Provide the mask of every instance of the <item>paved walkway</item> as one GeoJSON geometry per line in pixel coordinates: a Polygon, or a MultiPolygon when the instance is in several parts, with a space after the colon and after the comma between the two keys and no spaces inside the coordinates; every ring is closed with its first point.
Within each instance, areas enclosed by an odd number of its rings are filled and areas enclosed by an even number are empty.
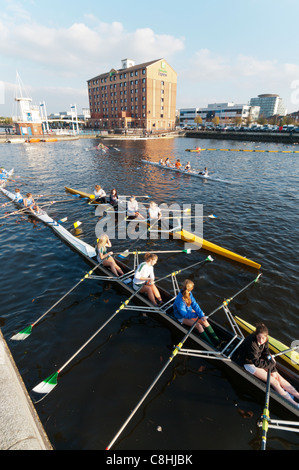
{"type": "Polygon", "coordinates": [[[52,447],[45,432],[30,398],[5,340],[0,329],[0,450],[52,450],[52,447]]]}

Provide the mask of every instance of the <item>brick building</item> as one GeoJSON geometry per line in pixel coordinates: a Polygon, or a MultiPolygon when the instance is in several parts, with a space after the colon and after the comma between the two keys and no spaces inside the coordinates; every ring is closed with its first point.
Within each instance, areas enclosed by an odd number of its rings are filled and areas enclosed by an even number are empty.
{"type": "Polygon", "coordinates": [[[91,118],[89,122],[90,127],[102,129],[128,129],[137,128],[149,131],[175,129],[176,108],[177,74],[169,64],[163,59],[159,59],[137,65],[131,60],[125,58],[122,62],[122,69],[114,69],[88,80],[88,89],[91,118]]]}

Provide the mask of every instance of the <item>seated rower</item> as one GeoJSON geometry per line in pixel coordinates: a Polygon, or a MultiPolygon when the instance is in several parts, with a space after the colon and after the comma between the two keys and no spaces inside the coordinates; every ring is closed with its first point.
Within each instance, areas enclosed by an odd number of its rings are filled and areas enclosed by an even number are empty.
{"type": "Polygon", "coordinates": [[[238,351],[239,353],[239,357],[244,368],[250,373],[261,380],[267,382],[268,370],[271,374],[270,384],[281,396],[289,401],[299,409],[299,403],[294,400],[295,397],[299,401],[299,392],[286,380],[279,374],[276,368],[276,362],[270,353],[268,339],[268,328],[262,322],[256,326],[256,331],[245,338],[238,351]]]}
{"type": "Polygon", "coordinates": [[[0,169],[0,179],[6,179],[8,177],[8,173],[2,166],[0,169]]]}
{"type": "Polygon", "coordinates": [[[192,293],[194,287],[194,283],[192,281],[187,279],[184,282],[182,290],[180,291],[175,300],[173,306],[173,311],[174,315],[180,323],[189,326],[191,326],[197,321],[195,328],[196,328],[201,338],[206,342],[215,346],[219,345],[220,341],[210,324],[208,322],[202,310],[196,301],[192,293]]]}
{"type": "Polygon", "coordinates": [[[200,171],[199,174],[204,176],[208,176],[208,171],[207,166],[204,171],[200,171]]]}
{"type": "Polygon", "coordinates": [[[167,157],[165,161],[165,165],[167,166],[171,166],[171,164],[169,158],[167,157]]]}
{"type": "Polygon", "coordinates": [[[181,169],[182,165],[180,162],[180,158],[179,160],[178,158],[175,164],[175,166],[177,169],[181,169]]]}
{"type": "Polygon", "coordinates": [[[201,148],[200,147],[196,147],[196,150],[199,154],[201,150],[201,148]]]}
{"type": "Polygon", "coordinates": [[[36,203],[35,202],[34,197],[33,199],[32,193],[27,193],[26,196],[27,197],[23,199],[23,203],[26,208],[30,209],[31,212],[35,214],[35,212],[39,212],[40,210],[36,203]]]}
{"type": "Polygon", "coordinates": [[[155,279],[153,266],[157,263],[158,257],[156,254],[150,253],[145,253],[145,261],[139,265],[135,272],[133,283],[133,288],[137,291],[139,288],[141,293],[146,293],[150,301],[155,305],[160,305],[162,302],[161,296],[159,291],[155,285],[154,281],[155,279]]]}
{"type": "Polygon", "coordinates": [[[144,218],[140,213],[138,210],[138,203],[134,196],[132,196],[129,201],[127,205],[127,219],[131,220],[134,219],[144,219],[144,218]]]}
{"type": "Polygon", "coordinates": [[[162,213],[158,205],[153,201],[151,201],[149,206],[148,213],[149,217],[151,220],[152,221],[157,220],[161,220],[162,216],[162,213]]]}
{"type": "Polygon", "coordinates": [[[23,197],[20,192],[20,189],[19,188],[15,188],[14,201],[20,203],[24,202],[23,201],[23,197]]]}
{"type": "Polygon", "coordinates": [[[119,277],[119,274],[122,275],[124,274],[122,270],[118,265],[112,256],[113,255],[112,251],[108,252],[107,248],[111,248],[112,246],[111,242],[108,235],[106,234],[102,234],[98,240],[96,247],[97,257],[98,262],[102,262],[103,266],[105,266],[109,268],[116,277],[119,277]]]}
{"type": "Polygon", "coordinates": [[[189,161],[188,161],[185,167],[186,172],[187,171],[190,171],[191,169],[191,165],[189,161]]]}
{"type": "Polygon", "coordinates": [[[159,164],[163,166],[165,165],[165,164],[162,158],[159,160],[159,164]]]}
{"type": "Polygon", "coordinates": [[[113,207],[116,212],[118,209],[118,195],[116,189],[112,189],[110,195],[109,200],[109,202],[113,207]]]}
{"type": "Polygon", "coordinates": [[[102,189],[100,185],[96,184],[95,187],[94,193],[95,197],[95,201],[102,203],[106,203],[106,192],[102,189]]]}

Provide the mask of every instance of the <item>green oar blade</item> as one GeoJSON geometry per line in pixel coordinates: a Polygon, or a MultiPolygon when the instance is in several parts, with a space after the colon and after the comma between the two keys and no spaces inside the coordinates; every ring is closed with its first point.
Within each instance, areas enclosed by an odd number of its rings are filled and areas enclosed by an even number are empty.
{"type": "Polygon", "coordinates": [[[52,391],[56,386],[58,382],[57,381],[59,372],[57,371],[41,382],[36,386],[32,389],[31,393],[34,403],[36,403],[40,401],[52,391]]]}
{"type": "Polygon", "coordinates": [[[23,330],[16,334],[11,337],[11,340],[20,341],[22,341],[28,338],[32,331],[32,325],[30,325],[23,330]]]}

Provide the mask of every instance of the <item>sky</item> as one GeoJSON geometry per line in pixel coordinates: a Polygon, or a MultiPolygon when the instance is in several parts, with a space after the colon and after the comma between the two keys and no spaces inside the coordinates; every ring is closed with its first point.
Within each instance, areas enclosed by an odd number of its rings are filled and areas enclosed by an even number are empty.
{"type": "Polygon", "coordinates": [[[206,107],[209,103],[228,102],[247,104],[251,98],[263,93],[274,93],[280,95],[289,113],[299,109],[299,69],[298,34],[299,0],[190,0],[186,2],[175,0],[153,0],[149,2],[109,0],[50,0],[0,0],[0,116],[16,115],[14,99],[17,72],[21,78],[26,94],[32,98],[34,105],[45,101],[48,114],[71,110],[70,106],[76,104],[79,115],[83,107],[88,107],[87,80],[114,68],[121,69],[121,60],[126,58],[133,59],[137,64],[157,59],[164,58],[178,74],[177,99],[177,109],[188,107],[206,107]]]}

